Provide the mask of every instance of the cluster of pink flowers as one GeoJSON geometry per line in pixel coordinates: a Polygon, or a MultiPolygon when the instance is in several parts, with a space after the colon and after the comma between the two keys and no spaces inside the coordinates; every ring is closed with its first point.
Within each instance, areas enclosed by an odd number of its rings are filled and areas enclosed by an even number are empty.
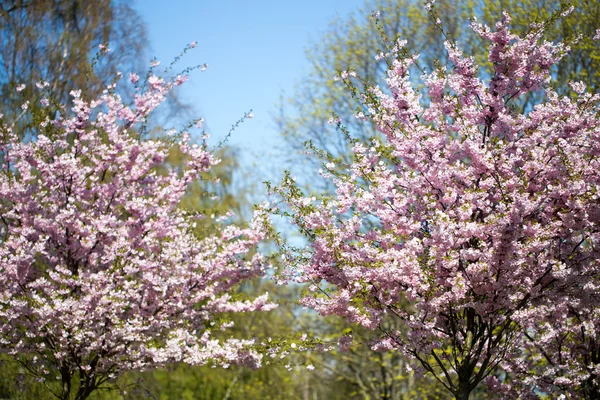
{"type": "MultiPolygon", "coordinates": [[[[372,87],[363,95],[364,111],[384,135],[384,139],[373,138],[372,143],[355,143],[353,164],[325,170],[321,175],[335,182],[336,195],[306,198],[288,177],[277,191],[285,199],[295,223],[311,242],[303,252],[289,254],[298,280],[312,284],[314,290],[302,302],[324,315],[335,314],[383,334],[371,344],[377,351],[402,351],[414,360],[417,368],[433,374],[457,398],[465,398],[483,379],[512,396],[537,397],[536,393],[600,393],[600,359],[598,355],[599,314],[600,176],[600,95],[586,93],[584,83],[573,83],[573,97],[560,97],[549,86],[552,66],[569,50],[564,46],[543,41],[543,29],[533,29],[522,38],[510,32],[508,14],[494,29],[474,23],[472,29],[489,43],[489,62],[493,67],[492,74],[480,74],[473,58],[464,56],[453,43],[445,43],[452,66],[422,75],[426,98],[415,87],[411,67],[418,56],[403,58],[400,51],[405,42],[398,42],[387,76],[387,88],[372,87]],[[545,101],[522,112],[518,102],[533,91],[545,91],[545,101]],[[386,331],[382,322],[386,317],[403,320],[406,331],[386,331]]],[[[350,85],[349,76],[341,78],[350,85]]]]}
{"type": "MultiPolygon", "coordinates": [[[[270,309],[274,307],[265,296],[247,300],[234,299],[229,293],[239,283],[262,274],[265,264],[262,256],[254,250],[265,234],[261,229],[259,213],[248,228],[224,225],[218,234],[203,238],[194,235],[195,220],[203,216],[187,213],[178,206],[188,185],[215,163],[213,156],[203,147],[191,143],[187,133],[178,138],[141,140],[138,128],[164,99],[173,84],[151,74],[146,91],[138,87],[132,106],[125,105],[113,90],[108,90],[99,98],[90,102],[84,100],[80,91],[73,91],[72,109],[46,110],[33,141],[22,141],[7,122],[0,125],[0,314],[0,350],[20,358],[40,380],[61,378],[66,386],[77,372],[81,383],[78,394],[82,399],[96,388],[125,370],[150,368],[174,362],[260,365],[261,355],[251,349],[252,340],[217,340],[212,333],[230,327],[223,313],[270,309]],[[184,156],[183,165],[168,166],[167,155],[176,147],[184,156]]],[[[131,75],[131,82],[138,82],[138,75],[131,75]]]]}

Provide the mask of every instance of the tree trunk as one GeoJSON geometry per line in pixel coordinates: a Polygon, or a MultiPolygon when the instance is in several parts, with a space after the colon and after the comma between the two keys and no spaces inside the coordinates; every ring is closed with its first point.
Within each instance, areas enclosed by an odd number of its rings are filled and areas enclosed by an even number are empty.
{"type": "Polygon", "coordinates": [[[455,394],[455,399],[458,400],[469,400],[471,391],[472,391],[472,387],[471,389],[469,384],[465,385],[459,385],[458,391],[455,394]]]}

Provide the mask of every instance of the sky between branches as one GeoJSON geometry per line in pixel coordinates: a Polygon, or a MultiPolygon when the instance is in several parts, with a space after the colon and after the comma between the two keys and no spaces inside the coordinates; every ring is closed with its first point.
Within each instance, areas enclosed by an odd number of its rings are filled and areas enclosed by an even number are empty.
{"type": "Polygon", "coordinates": [[[267,179],[278,180],[279,176],[273,174],[273,164],[277,162],[277,151],[282,145],[277,128],[273,121],[280,95],[284,92],[289,95],[309,72],[309,66],[305,56],[305,48],[320,37],[326,30],[330,21],[336,17],[344,17],[363,6],[364,0],[310,0],[298,1],[256,0],[251,2],[244,0],[170,0],[138,0],[136,7],[147,25],[152,55],[167,65],[189,42],[197,41],[199,45],[182,60],[180,68],[206,63],[210,66],[204,73],[193,73],[189,82],[182,89],[182,99],[194,106],[194,116],[205,118],[207,131],[211,134],[210,144],[216,145],[224,138],[231,126],[249,110],[253,110],[254,118],[242,124],[232,135],[227,143],[238,148],[244,168],[253,170],[252,179],[256,185],[267,179]]]}

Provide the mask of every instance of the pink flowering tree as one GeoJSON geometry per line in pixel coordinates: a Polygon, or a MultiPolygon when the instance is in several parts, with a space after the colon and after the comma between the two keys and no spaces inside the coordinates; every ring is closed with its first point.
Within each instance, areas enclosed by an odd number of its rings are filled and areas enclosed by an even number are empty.
{"type": "MultiPolygon", "coordinates": [[[[11,356],[30,374],[42,382],[60,399],[86,399],[94,390],[104,387],[125,371],[149,369],[176,362],[227,366],[234,363],[257,367],[262,360],[251,340],[217,339],[214,332],[222,339],[231,325],[225,316],[231,313],[271,309],[266,296],[246,300],[233,292],[238,284],[263,273],[264,261],[255,248],[265,235],[257,222],[261,217],[258,213],[248,229],[224,224],[216,235],[200,238],[194,234],[196,222],[203,215],[187,213],[178,206],[188,186],[218,161],[203,147],[191,143],[187,132],[166,139],[140,140],[140,132],[152,111],[163,102],[168,91],[185,80],[182,76],[168,81],[149,73],[146,88],[138,87],[132,106],[124,105],[112,84],[99,99],[84,102],[81,91],[72,91],[72,107],[54,106],[51,101],[43,99],[44,111],[32,117],[37,125],[34,140],[23,142],[7,120],[0,125],[0,241],[0,351],[11,356]],[[166,157],[175,149],[185,157],[182,165],[168,166],[166,157]]],[[[132,74],[130,80],[135,84],[139,78],[132,74]]]]}
{"type": "MultiPolygon", "coordinates": [[[[354,142],[351,166],[329,156],[321,174],[335,183],[335,196],[305,196],[288,175],[275,191],[284,198],[287,208],[277,212],[287,214],[309,241],[307,248],[286,254],[297,279],[310,285],[303,303],[324,315],[337,315],[381,333],[371,344],[375,351],[401,351],[414,360],[414,367],[437,378],[456,399],[466,399],[484,379],[490,386],[524,398],[543,392],[577,391],[583,383],[597,390],[600,366],[598,304],[600,193],[600,142],[599,95],[586,94],[584,83],[573,83],[574,98],[559,97],[550,87],[552,66],[568,51],[567,46],[543,41],[543,25],[534,25],[522,38],[510,32],[508,15],[493,29],[473,22],[472,30],[488,43],[491,74],[480,73],[474,59],[464,55],[450,42],[445,43],[451,65],[421,75],[421,84],[413,74],[418,57],[407,54],[399,40],[391,50],[386,88],[372,87],[362,94],[353,89],[354,72],[341,72],[340,77],[365,105],[356,116],[372,121],[383,135],[369,143],[354,142]],[[522,111],[518,102],[532,92],[545,93],[543,103],[522,111]],[[404,330],[388,330],[382,322],[387,317],[403,321],[404,330]],[[420,97],[419,85],[425,85],[425,98],[420,97]]],[[[351,338],[343,335],[340,344],[347,347],[351,338]]]]}

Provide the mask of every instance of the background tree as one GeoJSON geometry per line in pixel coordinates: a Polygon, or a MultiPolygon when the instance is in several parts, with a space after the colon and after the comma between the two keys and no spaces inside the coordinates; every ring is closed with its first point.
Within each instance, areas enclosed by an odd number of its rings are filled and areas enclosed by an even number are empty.
{"type": "MultiPolygon", "coordinates": [[[[356,324],[349,324],[344,320],[337,317],[321,317],[319,336],[334,343],[338,341],[340,333],[353,338],[352,344],[347,348],[338,346],[332,353],[326,353],[316,352],[312,357],[312,363],[319,369],[331,374],[331,381],[337,381],[345,389],[343,394],[338,394],[337,399],[347,397],[366,400],[371,399],[405,400],[414,399],[442,399],[446,397],[445,389],[429,376],[415,376],[408,364],[405,356],[397,352],[380,352],[371,350],[373,335],[370,330],[356,324]]],[[[393,325],[398,329],[403,329],[394,319],[387,319],[382,325],[389,327],[393,325]]]]}
{"type": "MultiPolygon", "coordinates": [[[[141,19],[128,1],[114,0],[103,0],[92,2],[77,0],[5,0],[0,3],[0,94],[3,113],[15,123],[21,112],[21,97],[15,90],[18,85],[26,84],[23,94],[30,102],[30,107],[38,107],[41,97],[34,85],[38,82],[47,81],[57,100],[65,104],[68,100],[68,93],[75,88],[85,89],[83,95],[88,99],[95,98],[106,85],[112,81],[117,71],[125,73],[140,71],[140,61],[144,59],[147,42],[145,28],[141,19]],[[103,57],[92,67],[93,60],[99,45],[109,45],[112,51],[103,57]]],[[[27,124],[32,121],[20,121],[27,124]]]]}

